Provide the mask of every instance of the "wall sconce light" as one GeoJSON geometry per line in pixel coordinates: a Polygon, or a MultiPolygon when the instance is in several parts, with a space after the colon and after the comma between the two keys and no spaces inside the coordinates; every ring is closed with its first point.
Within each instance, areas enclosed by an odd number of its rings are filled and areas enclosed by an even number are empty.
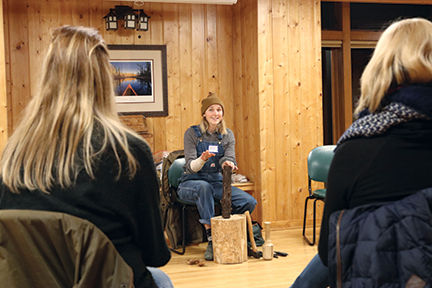
{"type": "Polygon", "coordinates": [[[110,11],[107,15],[103,17],[106,23],[106,31],[113,30],[118,30],[118,19],[124,20],[124,29],[137,29],[137,31],[148,31],[148,21],[150,17],[145,13],[143,9],[134,9],[128,6],[124,6],[120,5],[121,6],[115,6],[115,9],[110,9],[110,11]],[[135,12],[139,12],[138,16],[135,12]]]}

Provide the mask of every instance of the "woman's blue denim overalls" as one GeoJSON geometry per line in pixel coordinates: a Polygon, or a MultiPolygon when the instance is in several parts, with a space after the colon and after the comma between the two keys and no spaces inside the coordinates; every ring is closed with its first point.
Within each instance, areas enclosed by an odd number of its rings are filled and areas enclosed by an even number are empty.
{"type": "MultiPolygon", "coordinates": [[[[200,171],[196,173],[183,173],[179,180],[180,184],[177,190],[178,196],[185,201],[194,202],[197,206],[200,217],[200,223],[205,224],[211,224],[210,219],[215,216],[214,207],[214,200],[220,201],[222,199],[223,189],[221,169],[219,161],[224,155],[224,149],[221,141],[222,135],[218,135],[219,142],[206,141],[202,140],[202,134],[197,126],[192,126],[199,141],[196,148],[198,157],[205,151],[208,150],[216,155],[208,159],[200,171]]],[[[251,214],[257,203],[252,196],[238,188],[232,186],[232,214],[241,214],[248,210],[251,214]]]]}

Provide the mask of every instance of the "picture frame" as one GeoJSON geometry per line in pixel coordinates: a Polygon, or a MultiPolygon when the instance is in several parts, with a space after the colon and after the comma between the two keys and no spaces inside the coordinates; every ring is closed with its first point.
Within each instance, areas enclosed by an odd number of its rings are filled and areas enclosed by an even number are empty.
{"type": "Polygon", "coordinates": [[[167,77],[167,64],[166,45],[108,45],[110,61],[112,68],[116,98],[116,104],[118,115],[142,115],[146,117],[159,117],[168,116],[168,100],[167,77]]]}

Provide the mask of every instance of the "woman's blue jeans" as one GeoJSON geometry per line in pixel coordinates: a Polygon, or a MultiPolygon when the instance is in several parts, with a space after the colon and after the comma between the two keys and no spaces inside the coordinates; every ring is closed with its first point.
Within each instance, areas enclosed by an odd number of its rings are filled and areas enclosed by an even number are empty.
{"type": "Polygon", "coordinates": [[[154,267],[147,267],[147,269],[151,274],[156,284],[159,288],[172,288],[174,287],[170,278],[166,273],[159,269],[154,267]]]}
{"type": "Polygon", "coordinates": [[[290,288],[327,288],[329,285],[329,271],[327,267],[323,264],[318,254],[309,262],[309,263],[299,276],[297,278],[290,288]]]}
{"type": "MultiPolygon", "coordinates": [[[[180,199],[190,202],[194,202],[197,206],[200,217],[199,223],[211,225],[210,219],[215,216],[214,206],[215,200],[219,202],[222,198],[223,190],[223,183],[219,181],[209,182],[202,180],[188,180],[180,184],[177,190],[177,193],[180,199]]],[[[242,214],[246,211],[252,212],[256,206],[257,202],[251,195],[236,187],[232,186],[232,199],[231,197],[232,214],[242,214]]]]}

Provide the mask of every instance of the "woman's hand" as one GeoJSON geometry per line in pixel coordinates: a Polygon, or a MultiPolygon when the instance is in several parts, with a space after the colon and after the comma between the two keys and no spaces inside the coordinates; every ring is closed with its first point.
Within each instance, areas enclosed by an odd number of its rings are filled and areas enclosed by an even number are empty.
{"type": "Polygon", "coordinates": [[[225,161],[222,165],[222,170],[223,168],[223,167],[227,165],[231,167],[233,171],[237,170],[238,168],[233,162],[229,161],[225,161]]]}
{"type": "Polygon", "coordinates": [[[200,157],[202,160],[206,161],[211,157],[215,156],[215,154],[210,152],[207,150],[205,151],[204,151],[200,157]]]}

